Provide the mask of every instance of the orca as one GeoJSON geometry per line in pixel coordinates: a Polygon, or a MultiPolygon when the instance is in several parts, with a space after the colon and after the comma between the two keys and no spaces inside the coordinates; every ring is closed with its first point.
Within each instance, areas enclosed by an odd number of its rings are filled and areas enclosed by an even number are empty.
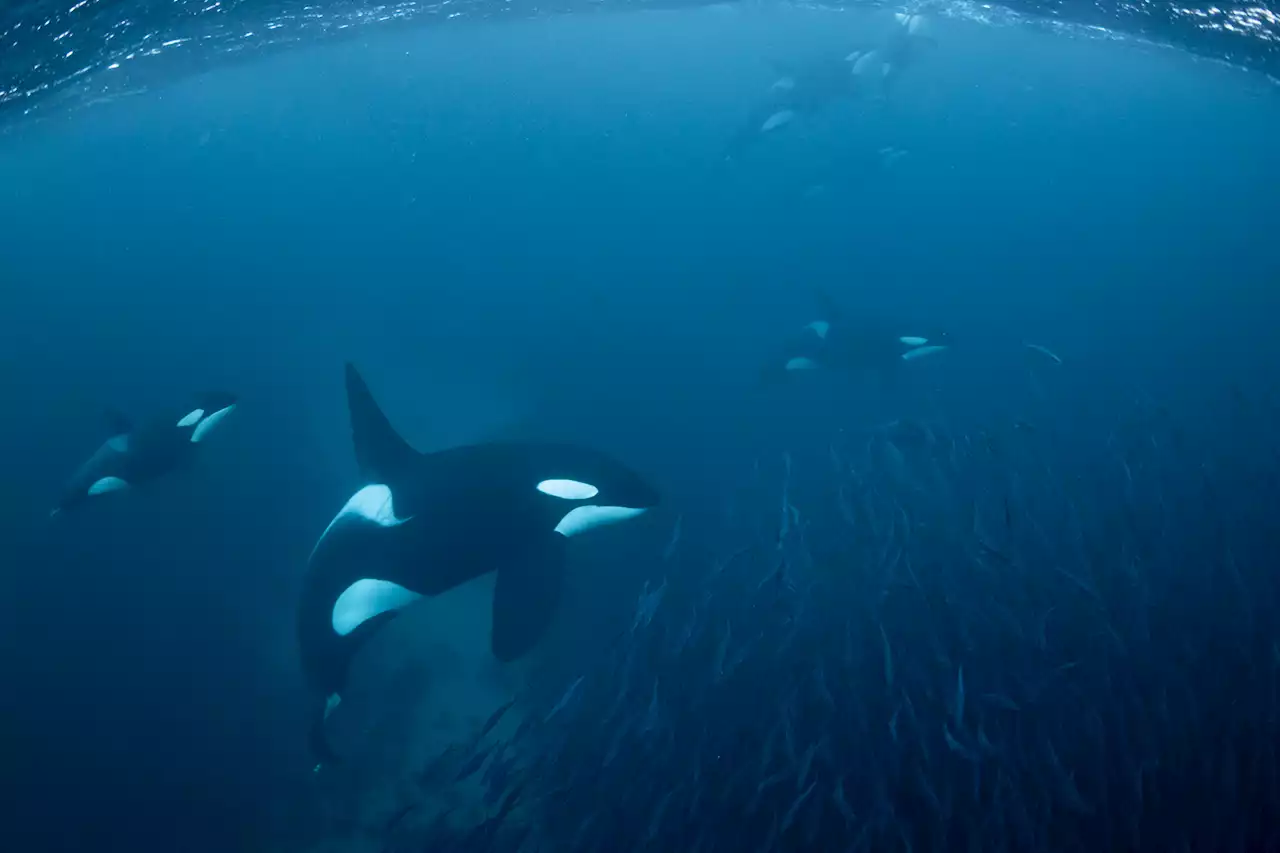
{"type": "Polygon", "coordinates": [[[108,412],[109,437],[69,480],[51,516],[84,505],[94,497],[127,490],[149,483],[190,462],[207,436],[237,407],[237,396],[223,392],[211,392],[199,396],[191,405],[174,414],[155,418],[138,426],[119,412],[108,412]]]}
{"type": "Polygon", "coordinates": [[[798,67],[772,61],[777,78],[731,138],[724,152],[724,160],[734,160],[756,143],[829,108],[838,102],[864,95],[880,98],[887,96],[890,85],[904,69],[915,62],[923,47],[937,45],[929,32],[929,19],[918,13],[896,13],[889,33],[876,47],[820,56],[798,67]]]}
{"type": "Polygon", "coordinates": [[[852,52],[846,57],[857,89],[875,98],[882,99],[887,97],[893,84],[905,69],[916,63],[923,51],[936,48],[938,43],[931,33],[932,28],[931,19],[919,12],[897,12],[894,16],[894,23],[884,39],[876,48],[852,52]]]}
{"type": "Polygon", "coordinates": [[[602,452],[567,444],[503,441],[460,446],[432,453],[418,453],[394,429],[354,365],[346,364],[345,380],[352,437],[363,484],[347,501],[321,534],[308,560],[296,619],[304,677],[318,699],[310,743],[322,763],[338,761],[323,733],[327,715],[340,702],[353,655],[404,608],[422,597],[439,595],[483,575],[496,572],[489,650],[498,662],[514,661],[529,652],[545,634],[559,603],[569,540],[594,528],[633,518],[658,505],[659,493],[636,474],[602,452]]]}
{"type": "Polygon", "coordinates": [[[815,294],[819,317],[801,326],[767,362],[761,372],[761,384],[774,384],[794,375],[820,370],[869,371],[888,378],[907,363],[943,352],[950,346],[946,331],[932,331],[927,335],[920,334],[918,330],[892,327],[880,320],[865,317],[855,323],[825,292],[818,290],[815,294]]]}
{"type": "Polygon", "coordinates": [[[850,71],[850,64],[843,55],[828,55],[816,58],[801,66],[792,68],[778,63],[772,63],[779,76],[743,121],[726,146],[723,159],[731,160],[741,155],[756,143],[824,110],[837,101],[854,95],[858,80],[850,71]]]}

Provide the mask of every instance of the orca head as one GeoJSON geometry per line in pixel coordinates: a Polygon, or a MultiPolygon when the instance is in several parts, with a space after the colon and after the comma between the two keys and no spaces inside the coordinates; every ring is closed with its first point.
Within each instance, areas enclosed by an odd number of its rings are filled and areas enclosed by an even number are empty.
{"type": "Polygon", "coordinates": [[[947,330],[935,328],[928,331],[929,343],[933,345],[948,347],[952,347],[952,340],[947,330]]]}
{"type": "Polygon", "coordinates": [[[915,347],[929,345],[948,346],[950,342],[948,333],[944,330],[930,329],[922,333],[912,330],[915,334],[900,335],[897,340],[899,344],[905,347],[915,347]]]}
{"type": "Polygon", "coordinates": [[[529,487],[556,521],[555,530],[568,538],[597,527],[613,524],[639,516],[660,503],[660,494],[635,472],[603,453],[573,446],[562,445],[543,449],[532,466],[529,487]]]}
{"type": "Polygon", "coordinates": [[[898,25],[909,35],[928,36],[929,20],[920,10],[909,12],[897,12],[894,17],[898,25]]]}
{"type": "Polygon", "coordinates": [[[900,336],[897,340],[901,351],[900,356],[903,360],[910,361],[930,355],[942,352],[950,348],[950,339],[948,333],[944,330],[935,330],[926,335],[908,335],[900,336]]]}
{"type": "Polygon", "coordinates": [[[190,441],[196,443],[201,441],[230,414],[235,410],[239,399],[234,395],[226,392],[207,392],[198,398],[194,407],[179,418],[175,425],[178,429],[191,429],[190,441]]]}

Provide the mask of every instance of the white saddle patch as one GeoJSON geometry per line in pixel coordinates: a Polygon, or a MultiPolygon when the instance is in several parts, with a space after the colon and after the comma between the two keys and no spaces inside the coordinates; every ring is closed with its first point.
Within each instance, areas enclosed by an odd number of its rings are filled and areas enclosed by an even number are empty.
{"type": "Polygon", "coordinates": [[[816,369],[820,366],[811,359],[804,357],[795,357],[786,362],[785,369],[789,371],[802,370],[809,370],[816,369]]]}
{"type": "Polygon", "coordinates": [[[178,421],[176,427],[183,428],[196,424],[203,417],[205,413],[203,408],[197,408],[190,412],[178,421]]]}
{"type": "Polygon", "coordinates": [[[129,434],[122,434],[113,437],[107,440],[106,445],[109,449],[117,453],[124,453],[128,451],[129,447],[129,434]]]}
{"type": "Polygon", "coordinates": [[[409,518],[400,519],[395,514],[393,495],[389,487],[382,484],[374,484],[362,488],[351,497],[331,521],[319,538],[312,554],[313,558],[320,544],[335,526],[341,521],[355,517],[363,519],[382,527],[392,527],[405,523],[409,518]]]}
{"type": "Polygon", "coordinates": [[[341,636],[346,636],[368,620],[382,613],[400,609],[423,597],[390,581],[374,579],[361,579],[352,584],[339,596],[332,609],[331,622],[334,632],[341,636]]]}
{"type": "Polygon", "coordinates": [[[236,408],[235,403],[222,409],[218,410],[199,420],[191,436],[190,441],[195,442],[199,442],[230,413],[236,408]]]}
{"type": "Polygon", "coordinates": [[[576,507],[566,514],[555,527],[555,531],[567,537],[571,537],[600,526],[612,524],[638,516],[644,512],[644,508],[635,508],[615,506],[598,506],[591,505],[576,507]]]}
{"type": "Polygon", "coordinates": [[[813,330],[819,338],[825,340],[828,334],[830,327],[829,322],[818,320],[820,321],[814,321],[806,325],[806,328],[813,330]]]}
{"type": "Polygon", "coordinates": [[[569,479],[549,479],[540,482],[536,485],[537,490],[554,497],[569,500],[580,500],[589,499],[596,496],[599,490],[594,485],[569,479]]]}
{"type": "Polygon", "coordinates": [[[109,476],[99,479],[88,487],[87,495],[94,496],[112,492],[126,489],[130,486],[126,481],[118,477],[113,476],[109,476]]]}

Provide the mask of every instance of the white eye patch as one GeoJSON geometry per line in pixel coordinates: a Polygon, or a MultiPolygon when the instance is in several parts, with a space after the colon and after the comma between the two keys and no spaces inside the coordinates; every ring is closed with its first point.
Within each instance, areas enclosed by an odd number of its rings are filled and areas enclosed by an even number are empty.
{"type": "Polygon", "coordinates": [[[548,479],[538,483],[536,487],[538,491],[551,496],[567,500],[585,500],[596,496],[599,491],[594,485],[570,479],[548,479]]]}
{"type": "Polygon", "coordinates": [[[203,418],[196,426],[190,438],[191,442],[200,442],[224,417],[235,409],[235,403],[222,409],[216,411],[203,418]]]}
{"type": "Polygon", "coordinates": [[[205,413],[203,408],[197,408],[190,412],[178,421],[176,426],[182,428],[190,426],[196,423],[203,417],[205,413]]]}

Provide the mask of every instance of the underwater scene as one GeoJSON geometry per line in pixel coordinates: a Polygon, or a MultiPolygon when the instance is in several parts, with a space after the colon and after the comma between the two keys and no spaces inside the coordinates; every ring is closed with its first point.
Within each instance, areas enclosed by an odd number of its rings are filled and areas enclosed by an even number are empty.
{"type": "Polygon", "coordinates": [[[1280,852],[1280,10],[1269,2],[1205,6],[1152,2],[624,2],[620,0],[22,0],[0,4],[0,779],[4,851],[154,851],[166,853],[929,853],[1280,852]]]}

